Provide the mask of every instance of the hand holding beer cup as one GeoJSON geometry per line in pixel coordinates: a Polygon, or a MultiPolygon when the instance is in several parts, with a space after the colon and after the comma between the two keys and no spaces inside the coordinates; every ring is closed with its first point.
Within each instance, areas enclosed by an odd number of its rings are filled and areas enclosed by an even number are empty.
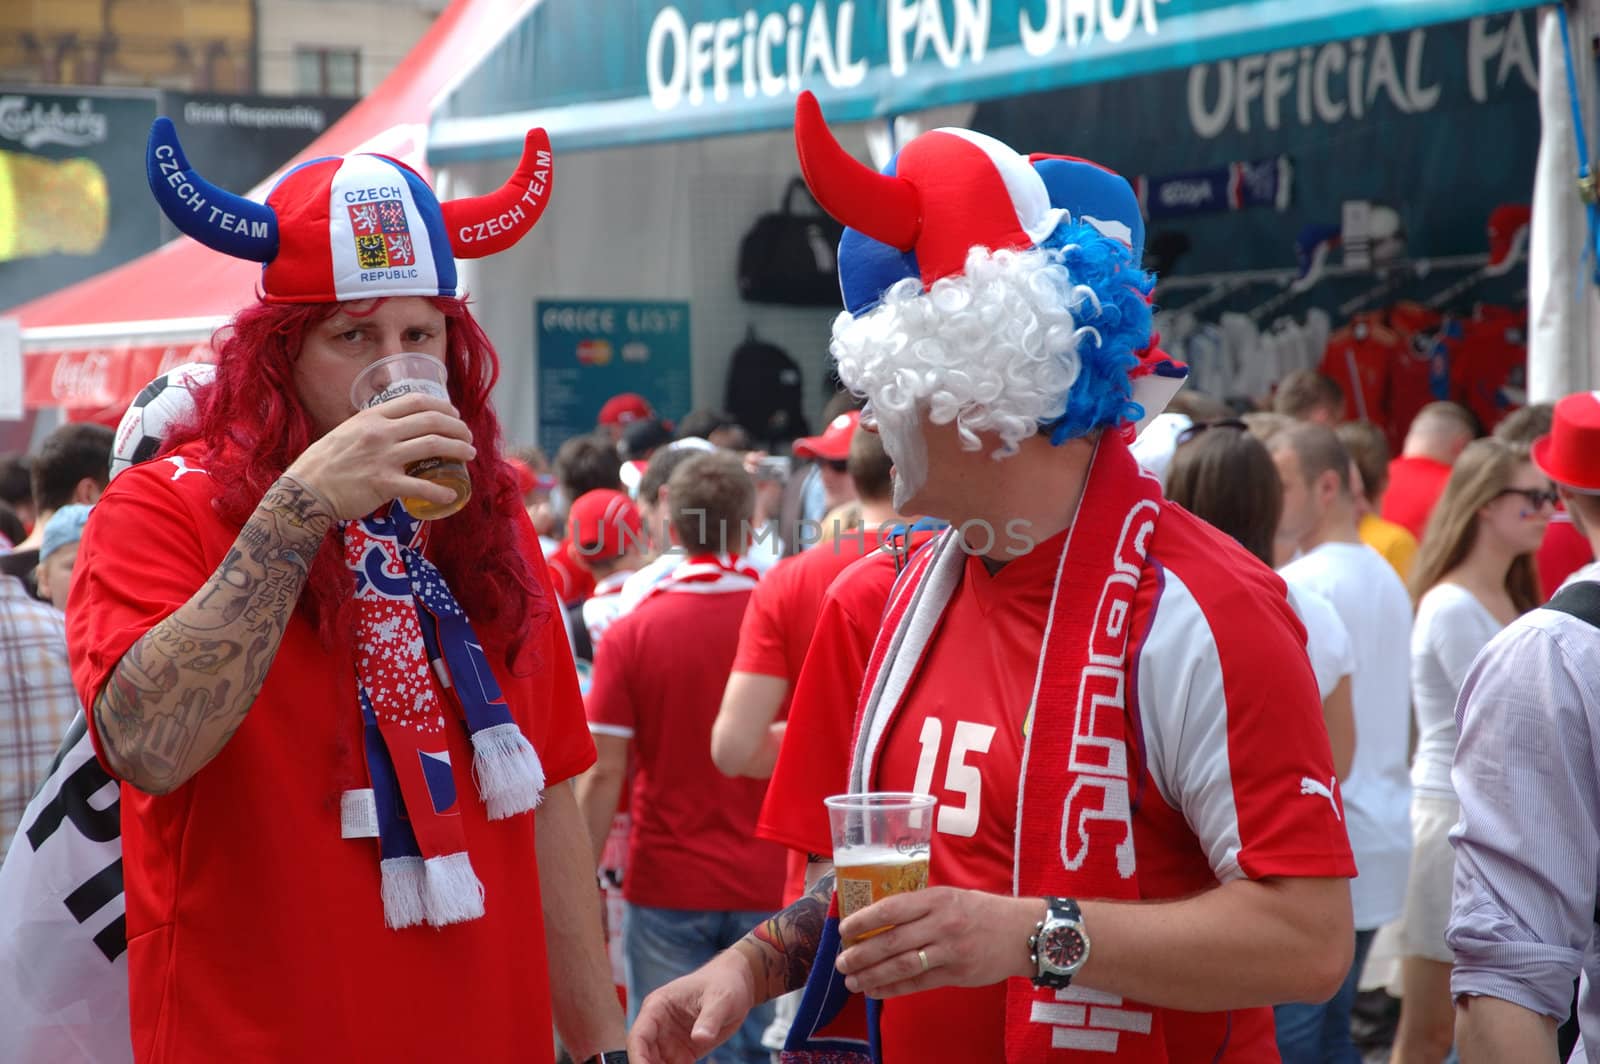
{"type": "MultiPolygon", "coordinates": [[[[906,792],[871,792],[827,797],[824,801],[829,813],[834,849],[835,885],[843,918],[892,895],[925,889],[927,885],[935,797],[906,792]]],[[[868,938],[885,930],[885,926],[860,937],[868,938]]]]}
{"type": "MultiPolygon", "coordinates": [[[[351,405],[360,410],[410,394],[421,394],[449,402],[446,366],[431,355],[406,352],[387,357],[369,365],[356,378],[351,387],[351,405]]],[[[454,458],[433,457],[410,463],[406,468],[406,474],[455,490],[455,500],[442,504],[418,497],[403,497],[400,501],[409,514],[419,520],[434,520],[447,517],[459,511],[471,499],[471,481],[465,464],[454,458]]]]}

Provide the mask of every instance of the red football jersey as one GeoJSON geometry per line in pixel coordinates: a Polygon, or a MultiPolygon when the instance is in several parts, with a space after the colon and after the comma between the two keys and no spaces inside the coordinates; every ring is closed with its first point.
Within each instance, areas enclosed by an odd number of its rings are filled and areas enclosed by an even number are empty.
{"type": "MultiPolygon", "coordinates": [[[[491,822],[469,781],[461,777],[460,817],[472,864],[485,889],[486,917],[447,927],[391,930],[384,925],[377,840],[341,838],[340,794],[368,786],[351,644],[324,646],[314,628],[296,612],[248,717],[216,758],[170,795],[154,796],[123,785],[121,796],[133,1047],[137,1059],[166,1061],[372,1059],[551,1060],[549,992],[533,814],[491,822]],[[419,1023],[419,992],[427,1005],[419,1023]]],[[[85,705],[92,704],[116,664],[138,638],[188,600],[211,577],[239,534],[212,510],[213,486],[196,445],[179,452],[188,468],[159,459],[123,472],[102,497],[85,535],[68,618],[75,684],[85,705]]],[[[594,757],[565,634],[557,619],[534,633],[537,666],[526,676],[503,669],[504,645],[491,627],[477,629],[512,713],[538,752],[551,785],[587,769],[594,757]]],[[[449,728],[450,757],[457,767],[473,763],[465,728],[449,728]]],[[[527,553],[539,558],[535,534],[518,507],[527,553]]],[[[554,598],[543,564],[534,560],[535,575],[554,598]]]]}
{"type": "Polygon", "coordinates": [[[876,532],[847,535],[785,559],[764,575],[752,596],[744,620],[732,671],[779,677],[795,684],[815,631],[825,592],[842,572],[877,545],[876,532]]]}
{"type": "MultiPolygon", "coordinates": [[[[1286,602],[1281,581],[1229,540],[1181,510],[1168,508],[1157,526],[1131,622],[1129,746],[1140,764],[1133,804],[1139,887],[1145,898],[1176,898],[1240,877],[1354,875],[1355,869],[1338,809],[1331,755],[1300,626],[1286,602]]],[[[1010,894],[1022,723],[1032,697],[1053,569],[1062,542],[1059,536],[993,574],[972,559],[886,737],[874,789],[922,789],[939,797],[929,881],[1010,894]]],[[[962,1045],[965,1062],[1004,1061],[1004,984],[976,989],[950,988],[887,1001],[881,1016],[886,1060],[942,1060],[949,1045],[962,1045]]],[[[1161,1010],[1170,1061],[1271,1059],[1275,1053],[1270,1009],[1208,1014],[1161,1010]]],[[[780,764],[834,765],[838,788],[848,778],[850,728],[817,727],[795,735],[793,722],[780,764]]],[[[826,820],[819,835],[804,811],[780,822],[779,806],[815,802],[815,790],[788,771],[774,778],[764,822],[806,845],[827,844],[826,820]]],[[[1133,1021],[1150,1007],[1130,1002],[1114,1012],[1133,1021]]],[[[820,654],[829,635],[830,601],[816,645],[820,654]]]]}
{"type": "Polygon", "coordinates": [[[752,593],[748,590],[702,593],[660,590],[614,623],[597,649],[592,683],[586,702],[590,726],[598,733],[630,738],[633,770],[631,825],[624,896],[632,904],[681,910],[775,910],[781,901],[786,857],[781,848],[755,837],[755,824],[767,786],[766,780],[724,777],[711,760],[710,737],[736,648],[741,620],[752,593]]]}

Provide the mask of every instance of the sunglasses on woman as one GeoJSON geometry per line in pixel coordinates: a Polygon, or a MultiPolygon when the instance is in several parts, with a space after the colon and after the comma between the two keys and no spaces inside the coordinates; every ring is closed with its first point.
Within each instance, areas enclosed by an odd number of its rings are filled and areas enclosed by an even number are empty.
{"type": "Polygon", "coordinates": [[[1206,421],[1197,422],[1179,432],[1175,441],[1175,446],[1182,446],[1202,433],[1213,428],[1229,428],[1243,431],[1249,429],[1245,422],[1237,418],[1223,418],[1206,421]]]}
{"type": "Polygon", "coordinates": [[[1532,508],[1538,509],[1548,504],[1553,507],[1558,504],[1560,496],[1556,491],[1550,490],[1511,488],[1506,488],[1497,493],[1496,498],[1511,495],[1518,495],[1525,499],[1532,508]]]}

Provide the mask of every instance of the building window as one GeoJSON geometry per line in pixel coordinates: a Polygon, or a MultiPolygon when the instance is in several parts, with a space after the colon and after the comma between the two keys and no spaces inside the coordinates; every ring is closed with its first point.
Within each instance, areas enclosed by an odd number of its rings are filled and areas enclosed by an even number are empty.
{"type": "Polygon", "coordinates": [[[359,78],[359,52],[355,50],[300,48],[296,50],[296,70],[297,92],[307,95],[340,96],[352,97],[360,95],[359,78]]]}

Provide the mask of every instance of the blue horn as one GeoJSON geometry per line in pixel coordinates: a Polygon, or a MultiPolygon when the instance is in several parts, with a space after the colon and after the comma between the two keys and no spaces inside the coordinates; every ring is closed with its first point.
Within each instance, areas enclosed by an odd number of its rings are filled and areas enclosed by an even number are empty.
{"type": "Polygon", "coordinates": [[[154,121],[147,144],[147,180],[161,209],[180,231],[211,248],[234,257],[265,263],[275,258],[279,247],[278,224],[274,209],[216,187],[195,172],[184,155],[172,121],[163,115],[154,121]]]}

